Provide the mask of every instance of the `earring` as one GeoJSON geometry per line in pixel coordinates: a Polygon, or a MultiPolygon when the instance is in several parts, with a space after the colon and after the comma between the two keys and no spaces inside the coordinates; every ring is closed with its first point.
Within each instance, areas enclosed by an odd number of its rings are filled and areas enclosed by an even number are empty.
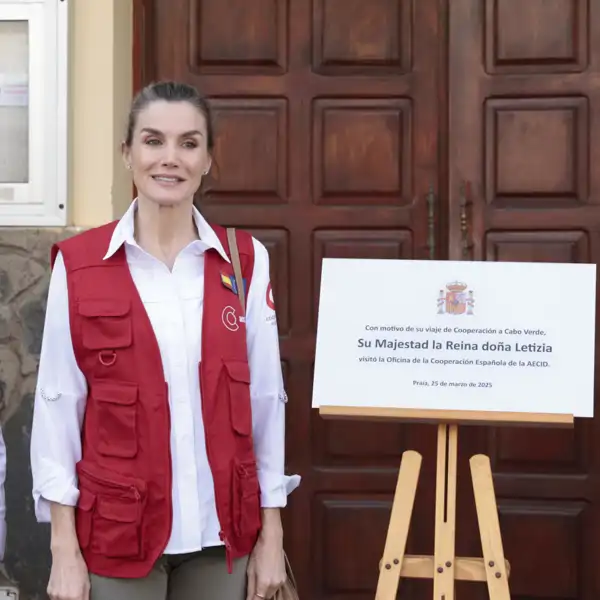
{"type": "Polygon", "coordinates": [[[132,168],[131,164],[128,164],[127,167],[128,170],[131,170],[132,168]]]}

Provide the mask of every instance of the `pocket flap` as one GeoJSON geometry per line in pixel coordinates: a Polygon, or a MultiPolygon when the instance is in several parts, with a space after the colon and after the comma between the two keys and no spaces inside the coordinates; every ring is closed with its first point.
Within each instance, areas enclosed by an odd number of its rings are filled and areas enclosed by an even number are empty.
{"type": "Polygon", "coordinates": [[[130,301],[121,299],[81,299],[78,304],[78,313],[83,316],[88,317],[114,317],[123,316],[129,313],[130,307],[130,301]]]}
{"type": "Polygon", "coordinates": [[[232,380],[244,383],[250,384],[250,371],[248,362],[244,361],[239,361],[229,360],[224,362],[229,375],[232,380]]]}
{"type": "Polygon", "coordinates": [[[91,492],[85,489],[80,489],[79,499],[77,504],[77,508],[83,511],[91,511],[93,508],[96,500],[96,496],[91,492]]]}
{"type": "Polygon", "coordinates": [[[93,380],[91,387],[91,396],[97,401],[123,405],[132,405],[137,401],[138,391],[138,385],[132,382],[118,381],[110,380],[112,381],[93,380]]]}
{"type": "Polygon", "coordinates": [[[140,513],[140,506],[139,502],[131,501],[125,501],[121,499],[117,499],[99,496],[98,500],[97,509],[97,514],[103,518],[111,521],[127,523],[132,523],[137,521],[140,513]]]}

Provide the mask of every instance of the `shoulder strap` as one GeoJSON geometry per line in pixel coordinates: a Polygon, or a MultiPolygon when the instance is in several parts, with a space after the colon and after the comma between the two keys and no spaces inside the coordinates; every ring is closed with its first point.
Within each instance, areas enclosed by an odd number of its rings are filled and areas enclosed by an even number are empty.
{"type": "Polygon", "coordinates": [[[245,306],[245,291],[243,283],[237,239],[235,228],[227,228],[227,235],[231,257],[240,301],[244,315],[246,311],[245,306]]]}

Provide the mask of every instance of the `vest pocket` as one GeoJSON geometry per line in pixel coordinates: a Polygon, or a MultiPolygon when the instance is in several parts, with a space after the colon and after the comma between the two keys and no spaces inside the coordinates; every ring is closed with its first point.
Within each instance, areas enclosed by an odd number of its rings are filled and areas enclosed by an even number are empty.
{"type": "Polygon", "coordinates": [[[252,420],[250,396],[250,373],[248,363],[243,361],[227,361],[225,364],[228,376],[231,422],[233,428],[236,433],[242,436],[249,436],[252,431],[252,420]]]}
{"type": "Polygon", "coordinates": [[[135,499],[113,498],[102,496],[98,498],[94,522],[94,532],[93,547],[94,551],[106,557],[115,558],[136,557],[140,555],[140,545],[141,503],[135,499]]]}
{"type": "Polygon", "coordinates": [[[137,429],[137,411],[138,389],[137,384],[129,382],[106,381],[94,380],[91,387],[91,395],[95,402],[97,417],[98,452],[103,455],[125,458],[132,458],[136,456],[138,450],[137,429]]]}
{"type": "Polygon", "coordinates": [[[234,463],[233,482],[233,523],[235,532],[238,537],[253,535],[260,529],[260,489],[255,462],[252,459],[247,461],[237,461],[234,463]]]}
{"type": "Polygon", "coordinates": [[[132,346],[132,323],[129,315],[130,309],[130,301],[114,300],[98,300],[88,299],[78,301],[78,313],[82,316],[81,323],[81,337],[83,346],[89,350],[111,350],[132,346]]]}
{"type": "Polygon", "coordinates": [[[130,558],[139,557],[143,554],[141,545],[142,539],[141,530],[145,493],[145,483],[132,478],[112,475],[106,476],[93,465],[85,464],[81,461],[77,466],[80,489],[80,500],[76,517],[76,524],[79,542],[82,549],[90,548],[92,552],[111,558],[130,558]]]}

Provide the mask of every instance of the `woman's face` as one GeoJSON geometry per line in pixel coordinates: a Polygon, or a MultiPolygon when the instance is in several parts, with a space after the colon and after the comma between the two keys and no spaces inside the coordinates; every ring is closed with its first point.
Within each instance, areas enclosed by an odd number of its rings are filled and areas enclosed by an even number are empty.
{"type": "Polygon", "coordinates": [[[133,180],[140,197],[163,206],[170,206],[192,200],[201,183],[202,178],[210,169],[211,159],[207,146],[207,128],[205,116],[194,106],[188,102],[177,102],[155,101],[150,104],[138,114],[131,146],[125,147],[123,152],[126,163],[133,173],[133,180]]]}

